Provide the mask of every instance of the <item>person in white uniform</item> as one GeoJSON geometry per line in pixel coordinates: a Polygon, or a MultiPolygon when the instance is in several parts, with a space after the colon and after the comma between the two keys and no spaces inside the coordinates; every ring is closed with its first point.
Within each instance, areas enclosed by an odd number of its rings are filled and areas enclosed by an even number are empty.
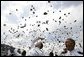
{"type": "Polygon", "coordinates": [[[70,38],[66,39],[65,44],[66,49],[65,47],[64,49],[58,51],[57,55],[60,56],[83,56],[83,51],[79,51],[81,50],[77,48],[75,48],[75,41],[73,39],[70,38]]]}
{"type": "Polygon", "coordinates": [[[27,52],[26,56],[44,56],[44,54],[42,50],[43,46],[43,43],[42,42],[38,42],[35,44],[34,44],[37,40],[41,39],[42,40],[45,38],[41,38],[39,37],[37,38],[32,41],[33,43],[30,48],[32,48],[27,52]]]}

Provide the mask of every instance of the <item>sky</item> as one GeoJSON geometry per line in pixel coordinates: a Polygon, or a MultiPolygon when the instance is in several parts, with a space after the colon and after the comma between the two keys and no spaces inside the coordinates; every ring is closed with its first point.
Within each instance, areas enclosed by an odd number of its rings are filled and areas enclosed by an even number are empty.
{"type": "Polygon", "coordinates": [[[83,42],[83,36],[80,36],[81,33],[81,35],[84,34],[80,32],[83,32],[83,1],[50,1],[50,3],[47,2],[49,1],[1,1],[1,40],[2,42],[0,43],[10,44],[14,46],[15,45],[20,46],[18,45],[22,46],[21,45],[25,46],[27,45],[22,43],[28,43],[29,40],[30,42],[30,38],[33,39],[37,37],[43,37],[50,41],[58,41],[57,39],[61,40],[59,41],[64,41],[64,39],[69,38],[69,37],[74,39],[75,40],[79,40],[83,42]],[[20,37],[18,39],[17,37],[20,33],[20,37]],[[44,13],[44,12],[46,12],[45,16],[44,13]],[[16,44],[19,42],[20,44],[16,44]],[[48,22],[48,23],[45,22],[49,21],[48,22]],[[6,24],[6,26],[3,25],[6,24]],[[35,30],[36,32],[33,31],[35,30]],[[67,34],[68,32],[68,36],[67,34]],[[25,26],[27,27],[24,27],[25,26]],[[21,28],[22,27],[24,28],[21,28]],[[13,33],[10,33],[11,32],[13,33]]]}

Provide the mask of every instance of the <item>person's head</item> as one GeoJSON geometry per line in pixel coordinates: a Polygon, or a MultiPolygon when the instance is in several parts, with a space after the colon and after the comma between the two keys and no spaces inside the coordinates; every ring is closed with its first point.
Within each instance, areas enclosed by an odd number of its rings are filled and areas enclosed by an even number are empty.
{"type": "Polygon", "coordinates": [[[41,49],[43,48],[43,43],[41,42],[37,42],[39,43],[36,43],[35,47],[37,47],[41,49]]]}
{"type": "Polygon", "coordinates": [[[53,52],[51,52],[50,51],[49,56],[54,56],[53,52]]]}
{"type": "Polygon", "coordinates": [[[16,51],[21,54],[21,50],[19,49],[16,51]]]}
{"type": "Polygon", "coordinates": [[[67,50],[72,51],[74,49],[75,45],[75,41],[73,39],[69,38],[67,40],[66,38],[65,45],[67,50]]]}
{"type": "Polygon", "coordinates": [[[26,55],[26,51],[25,50],[22,52],[22,56],[25,56],[26,55]]]}

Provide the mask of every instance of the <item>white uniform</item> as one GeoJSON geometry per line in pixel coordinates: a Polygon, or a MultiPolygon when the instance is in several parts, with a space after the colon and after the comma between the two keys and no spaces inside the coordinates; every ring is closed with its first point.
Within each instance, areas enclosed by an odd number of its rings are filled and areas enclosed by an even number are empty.
{"type": "Polygon", "coordinates": [[[29,52],[27,52],[26,56],[44,56],[44,54],[42,50],[37,47],[32,48],[29,52]]]}
{"type": "MultiPolygon", "coordinates": [[[[67,53],[64,54],[62,54],[62,52],[63,50],[61,50],[57,53],[58,56],[83,56],[83,54],[78,53],[80,51],[79,49],[74,49],[74,50],[72,50],[71,52],[70,51],[67,51],[67,53]]],[[[82,51],[81,52],[82,52],[82,51]]]]}
{"type": "Polygon", "coordinates": [[[38,38],[34,38],[36,39],[32,40],[31,44],[31,48],[26,54],[26,56],[44,56],[44,54],[42,50],[37,47],[35,47],[35,42],[36,42],[40,39],[38,38]]]}

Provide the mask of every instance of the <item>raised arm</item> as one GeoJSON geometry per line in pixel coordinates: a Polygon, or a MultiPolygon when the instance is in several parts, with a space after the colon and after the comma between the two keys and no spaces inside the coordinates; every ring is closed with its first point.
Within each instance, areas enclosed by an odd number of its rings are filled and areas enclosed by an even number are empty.
{"type": "Polygon", "coordinates": [[[38,37],[39,38],[35,38],[32,42],[34,43],[39,40],[42,39],[40,40],[44,40],[44,38],[38,37]]]}
{"type": "Polygon", "coordinates": [[[32,40],[32,43],[31,48],[34,47],[34,43],[41,39],[42,40],[46,39],[45,38],[37,37],[39,38],[34,38],[36,39],[32,40]]]}

